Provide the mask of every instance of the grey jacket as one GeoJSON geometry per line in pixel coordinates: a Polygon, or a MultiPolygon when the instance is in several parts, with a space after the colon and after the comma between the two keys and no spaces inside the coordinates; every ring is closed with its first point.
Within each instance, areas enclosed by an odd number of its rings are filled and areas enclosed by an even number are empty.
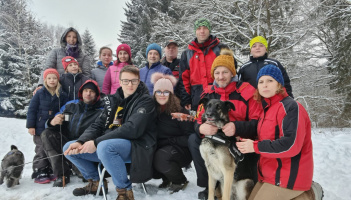
{"type": "Polygon", "coordinates": [[[78,56],[80,57],[76,58],[81,68],[84,75],[89,77],[90,79],[91,70],[90,61],[88,57],[82,52],[82,41],[78,31],[71,27],[67,29],[66,29],[62,36],[60,41],[61,47],[52,50],[47,57],[45,64],[43,67],[43,70],[39,79],[38,85],[39,84],[43,84],[43,73],[46,69],[51,68],[52,68],[56,69],[59,73],[60,74],[64,74],[64,70],[61,59],[66,56],[66,51],[65,49],[67,44],[66,40],[66,36],[68,32],[73,31],[77,34],[77,44],[80,51],[78,56]]]}
{"type": "Polygon", "coordinates": [[[104,66],[98,65],[97,63],[95,70],[94,68],[91,72],[91,78],[97,82],[99,86],[100,90],[100,92],[102,92],[103,84],[105,75],[108,68],[104,66]]]}

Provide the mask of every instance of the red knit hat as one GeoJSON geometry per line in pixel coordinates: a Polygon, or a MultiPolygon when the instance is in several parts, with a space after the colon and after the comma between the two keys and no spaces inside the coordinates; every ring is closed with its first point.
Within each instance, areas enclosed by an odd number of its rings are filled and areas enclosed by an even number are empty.
{"type": "Polygon", "coordinates": [[[131,53],[131,49],[129,45],[125,44],[121,44],[117,47],[116,54],[117,58],[118,56],[119,51],[123,50],[127,52],[129,56],[129,59],[133,58],[132,57],[131,53]]]}
{"type": "Polygon", "coordinates": [[[48,74],[55,74],[59,80],[59,76],[60,78],[58,71],[56,69],[52,68],[49,68],[45,70],[43,74],[44,80],[45,80],[48,74]]]}
{"type": "Polygon", "coordinates": [[[61,61],[62,61],[62,65],[63,65],[65,72],[66,70],[66,69],[69,64],[75,62],[79,67],[79,64],[77,60],[73,57],[69,56],[65,56],[67,57],[63,57],[61,61]]]}

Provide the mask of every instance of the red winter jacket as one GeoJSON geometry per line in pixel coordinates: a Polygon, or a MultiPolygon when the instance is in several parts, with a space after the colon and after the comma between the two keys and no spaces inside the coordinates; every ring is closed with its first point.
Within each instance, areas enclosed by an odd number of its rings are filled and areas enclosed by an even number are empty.
{"type": "Polygon", "coordinates": [[[254,141],[254,149],[257,154],[261,154],[258,164],[258,180],[285,188],[302,191],[306,191],[311,188],[313,173],[313,157],[311,135],[311,123],[307,112],[301,104],[297,102],[286,94],[284,96],[280,95],[276,95],[263,101],[264,107],[264,111],[260,117],[257,130],[258,134],[258,141],[254,141]]]}
{"type": "MultiPolygon", "coordinates": [[[[248,138],[255,139],[257,135],[257,127],[258,119],[262,111],[262,106],[258,102],[253,99],[253,95],[256,89],[248,83],[244,82],[239,85],[236,81],[232,81],[227,87],[223,88],[219,88],[215,82],[213,85],[207,88],[203,96],[210,99],[219,99],[223,101],[227,101],[228,100],[234,104],[236,110],[231,110],[229,113],[229,118],[231,122],[234,122],[236,130],[235,136],[239,136],[244,138],[248,138]]],[[[204,111],[203,106],[199,105],[197,120],[197,124],[195,126],[196,132],[200,134],[199,131],[199,127],[202,123],[201,118],[204,111]]]]}
{"type": "Polygon", "coordinates": [[[202,44],[197,43],[196,39],[188,45],[188,49],[183,52],[181,56],[180,63],[180,72],[179,79],[181,98],[181,105],[184,106],[191,103],[193,110],[196,110],[200,97],[204,90],[208,85],[212,85],[213,81],[214,81],[211,76],[211,67],[213,62],[215,58],[219,55],[221,46],[223,46],[218,39],[214,36],[210,36],[209,40],[202,44]]]}

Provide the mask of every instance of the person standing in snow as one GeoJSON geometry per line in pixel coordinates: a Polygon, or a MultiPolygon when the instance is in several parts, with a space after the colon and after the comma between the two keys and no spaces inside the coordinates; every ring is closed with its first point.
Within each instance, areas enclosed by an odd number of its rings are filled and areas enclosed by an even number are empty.
{"type": "Polygon", "coordinates": [[[33,140],[35,144],[35,155],[33,161],[33,170],[32,179],[36,179],[33,182],[41,184],[48,183],[54,179],[54,176],[51,176],[52,172],[48,159],[45,159],[47,156],[43,148],[43,144],[40,136],[45,128],[45,124],[46,120],[55,115],[59,110],[60,106],[64,105],[67,101],[67,94],[63,91],[59,82],[59,74],[56,69],[49,68],[45,70],[43,74],[44,78],[44,87],[38,90],[31,100],[29,106],[27,116],[27,122],[26,127],[28,128],[28,132],[33,136],[33,140]]]}
{"type": "Polygon", "coordinates": [[[285,69],[281,64],[279,61],[267,57],[268,55],[268,45],[267,41],[264,37],[260,36],[258,36],[253,38],[250,42],[250,54],[251,52],[250,60],[241,66],[238,71],[239,80],[244,82],[248,82],[253,86],[256,88],[257,86],[256,80],[257,74],[261,68],[268,64],[272,64],[278,67],[281,71],[283,75],[284,79],[285,87],[289,96],[293,97],[292,90],[289,77],[285,69]]]}
{"type": "MultiPolygon", "coordinates": [[[[90,58],[83,53],[82,48],[83,43],[82,42],[80,35],[76,29],[71,27],[66,29],[61,38],[60,43],[61,47],[52,50],[47,57],[46,61],[44,66],[45,66],[43,71],[49,68],[53,68],[57,70],[60,75],[64,73],[65,71],[61,61],[63,57],[68,56],[74,57],[81,66],[82,72],[85,76],[90,77],[91,73],[90,58]]],[[[33,93],[34,96],[35,92],[43,86],[43,80],[42,76],[40,76],[37,89],[33,93]]]]}
{"type": "MultiPolygon", "coordinates": [[[[226,45],[220,43],[219,39],[215,36],[211,34],[211,23],[207,19],[201,18],[195,21],[194,26],[196,37],[188,46],[188,49],[183,52],[181,56],[180,63],[179,82],[180,86],[181,101],[181,105],[187,109],[197,110],[199,100],[202,93],[208,86],[213,84],[213,79],[211,75],[211,68],[213,61],[220,53],[220,49],[226,45]]],[[[204,185],[200,187],[205,187],[204,185]]]]}
{"type": "Polygon", "coordinates": [[[100,88],[101,93],[102,91],[105,75],[111,65],[113,65],[112,58],[112,50],[108,47],[101,47],[99,51],[99,60],[96,65],[96,68],[91,71],[92,77],[92,79],[96,81],[98,84],[100,88]]]}
{"type": "Polygon", "coordinates": [[[147,60],[148,61],[144,67],[140,69],[140,80],[145,83],[148,89],[151,96],[153,95],[153,85],[151,82],[151,77],[153,73],[158,72],[165,74],[172,75],[172,71],[168,68],[162,65],[160,61],[162,55],[162,51],[161,47],[157,44],[155,43],[151,43],[153,44],[149,44],[146,50],[146,54],[147,60]]]}
{"type": "Polygon", "coordinates": [[[122,68],[127,65],[132,65],[131,49],[129,45],[125,44],[120,44],[117,48],[116,52],[117,58],[117,59],[113,64],[113,65],[109,67],[105,75],[103,83],[102,92],[102,93],[107,94],[114,94],[116,91],[120,86],[119,79],[119,74],[122,68]]]}
{"type": "Polygon", "coordinates": [[[257,127],[258,139],[254,141],[250,139],[242,139],[236,143],[239,150],[245,154],[254,152],[260,155],[258,166],[258,180],[248,200],[270,199],[271,200],[310,200],[321,199],[322,195],[322,189],[318,183],[312,183],[313,171],[313,152],[311,136],[311,122],[307,112],[303,106],[288,95],[284,86],[285,85],[284,78],[279,68],[274,65],[266,65],[259,71],[256,79],[257,83],[257,90],[255,94],[257,101],[262,102],[264,111],[261,115],[257,127]]]}

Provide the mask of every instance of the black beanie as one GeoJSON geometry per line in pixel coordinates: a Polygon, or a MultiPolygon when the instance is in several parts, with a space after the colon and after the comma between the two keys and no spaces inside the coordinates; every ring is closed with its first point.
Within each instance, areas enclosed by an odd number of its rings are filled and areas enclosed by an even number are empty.
{"type": "Polygon", "coordinates": [[[93,90],[96,94],[98,94],[98,90],[97,86],[93,83],[91,82],[86,83],[84,86],[83,84],[82,91],[85,89],[89,89],[93,90]]]}

